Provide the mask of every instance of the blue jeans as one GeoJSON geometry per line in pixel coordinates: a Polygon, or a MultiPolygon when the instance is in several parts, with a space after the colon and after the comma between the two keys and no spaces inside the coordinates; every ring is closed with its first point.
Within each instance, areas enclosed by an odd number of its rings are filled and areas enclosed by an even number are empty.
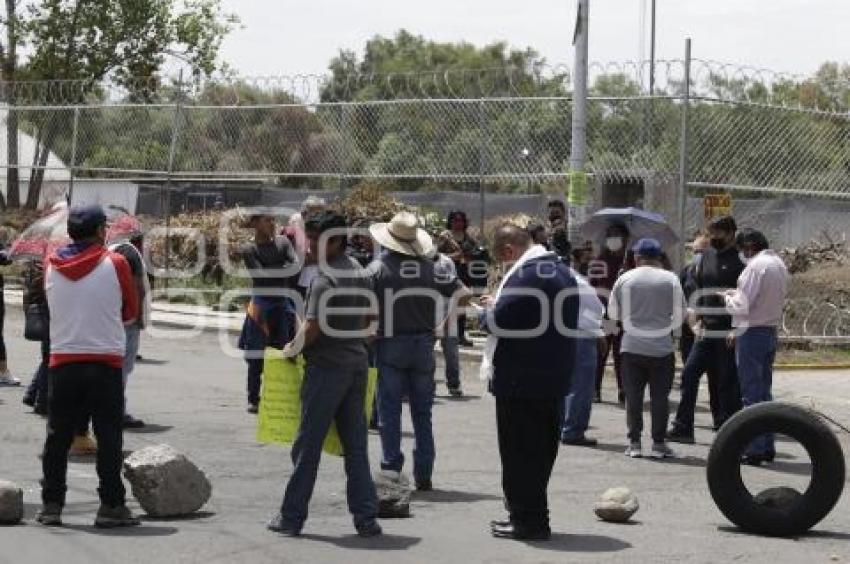
{"type": "Polygon", "coordinates": [[[415,447],[413,451],[414,466],[413,471],[414,479],[418,481],[431,479],[435,457],[435,449],[432,428],[432,410],[435,388],[434,375],[435,371],[434,348],[435,337],[431,334],[417,334],[396,336],[379,340],[377,347],[377,362],[379,375],[378,390],[378,417],[383,456],[380,468],[387,470],[401,471],[404,464],[404,456],[401,451],[401,425],[402,397],[407,392],[415,437],[415,447]]]}
{"type": "Polygon", "coordinates": [[[592,338],[576,338],[576,351],[569,394],[565,399],[565,419],[562,430],[562,438],[573,439],[583,438],[588,427],[595,388],[595,381],[597,358],[597,340],[592,338]]]}
{"type": "Polygon", "coordinates": [[[447,336],[440,339],[441,347],[443,353],[445,365],[445,376],[448,389],[460,389],[461,385],[460,378],[459,351],[459,341],[458,337],[453,337],[447,336]]]}
{"type": "Polygon", "coordinates": [[[281,515],[286,522],[300,528],[307,519],[309,502],[315,485],[324,440],[333,421],[335,421],[344,452],[344,465],[347,478],[347,497],[349,510],[354,518],[355,527],[374,519],[377,514],[377,496],[369,465],[367,440],[368,434],[364,406],[367,383],[367,368],[328,368],[307,364],[301,394],[301,421],[297,437],[291,451],[294,469],[286,488],[281,510],[281,515]]]}
{"type": "MultiPolygon", "coordinates": [[[[736,338],[736,358],[743,405],[745,408],[763,401],[772,401],[772,374],[777,345],[777,331],[775,327],[761,327],[750,327],[736,338]]],[[[775,453],[774,438],[772,434],[766,434],[756,438],[749,446],[746,455],[762,455],[775,453]]]]}

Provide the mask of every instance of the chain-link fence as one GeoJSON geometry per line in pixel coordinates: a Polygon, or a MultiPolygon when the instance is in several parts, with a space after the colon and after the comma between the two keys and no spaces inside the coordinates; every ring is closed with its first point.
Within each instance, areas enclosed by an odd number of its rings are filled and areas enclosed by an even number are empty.
{"type": "MultiPolygon", "coordinates": [[[[19,199],[33,207],[73,193],[73,199],[115,204],[135,212],[167,216],[185,209],[209,208],[214,201],[292,205],[310,189],[334,196],[363,181],[376,181],[402,199],[433,210],[466,209],[475,223],[517,211],[537,216],[548,198],[568,191],[572,106],[569,68],[537,67],[445,71],[384,76],[338,76],[190,82],[151,78],[117,84],[65,81],[1,84],[0,170],[17,170],[19,199]]],[[[701,194],[723,192],[733,195],[733,211],[743,224],[761,227],[778,246],[798,245],[824,234],[841,240],[850,224],[850,84],[827,76],[795,77],[764,70],[698,61],[659,61],[651,97],[645,90],[647,64],[592,64],[587,127],[587,164],[598,205],[614,202],[653,206],[679,228],[678,194],[686,190],[685,236],[702,224],[701,194]]],[[[8,178],[0,176],[6,199],[14,199],[8,178]]]]}

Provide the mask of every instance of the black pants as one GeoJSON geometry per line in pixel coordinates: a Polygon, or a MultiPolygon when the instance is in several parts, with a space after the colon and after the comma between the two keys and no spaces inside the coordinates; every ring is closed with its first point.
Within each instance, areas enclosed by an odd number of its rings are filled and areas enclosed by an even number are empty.
{"type": "Polygon", "coordinates": [[[626,400],[628,435],[629,441],[640,442],[643,429],[643,409],[645,390],[648,384],[650,391],[651,433],[653,442],[662,444],[665,440],[667,423],[669,418],[669,397],[675,369],[675,358],[673,354],[662,357],[654,357],[628,353],[622,353],[623,384],[626,400]]]}
{"type": "Polygon", "coordinates": [[[559,447],[559,435],[564,403],[563,398],[538,400],[507,397],[496,397],[498,439],[502,468],[502,484],[506,505],[512,522],[517,527],[529,530],[538,530],[549,527],[549,516],[547,498],[547,487],[559,447]]]}
{"type": "Polygon", "coordinates": [[[260,397],[262,382],[262,378],[264,367],[264,358],[251,358],[246,361],[248,365],[247,388],[248,403],[252,405],[258,405],[260,401],[260,397]]]}
{"type": "Polygon", "coordinates": [[[694,415],[697,399],[700,379],[703,373],[707,373],[711,412],[714,426],[719,427],[741,407],[734,348],[729,348],[724,337],[702,337],[695,340],[682,372],[681,399],[676,414],[675,425],[685,432],[693,432],[694,422],[694,415]]]}
{"type": "Polygon", "coordinates": [[[125,489],[121,480],[123,438],[122,433],[123,399],[122,369],[111,367],[105,364],[85,362],[68,364],[49,369],[49,408],[47,434],[43,457],[42,499],[44,503],[57,503],[64,506],[66,490],[67,458],[69,449],[82,417],[90,413],[98,445],[96,468],[100,483],[98,491],[102,503],[111,506],[122,505],[125,501],[125,489]]]}

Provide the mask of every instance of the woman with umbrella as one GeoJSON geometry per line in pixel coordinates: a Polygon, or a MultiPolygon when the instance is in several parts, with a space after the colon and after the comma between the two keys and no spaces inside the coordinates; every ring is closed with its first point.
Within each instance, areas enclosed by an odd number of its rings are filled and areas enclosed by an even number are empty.
{"type": "MultiPolygon", "coordinates": [[[[644,238],[651,238],[657,240],[665,247],[673,246],[679,239],[661,215],[634,207],[627,208],[603,208],[592,215],[581,227],[581,233],[588,240],[596,242],[601,248],[600,252],[590,264],[588,270],[589,281],[597,290],[603,303],[607,305],[607,297],[621,272],[628,269],[628,252],[631,242],[644,238]]],[[[620,353],[621,331],[619,327],[615,331],[608,330],[606,336],[600,340],[597,370],[597,401],[601,401],[601,385],[609,352],[613,353],[615,374],[618,387],[618,401],[623,405],[625,398],[622,387],[620,353]]]]}

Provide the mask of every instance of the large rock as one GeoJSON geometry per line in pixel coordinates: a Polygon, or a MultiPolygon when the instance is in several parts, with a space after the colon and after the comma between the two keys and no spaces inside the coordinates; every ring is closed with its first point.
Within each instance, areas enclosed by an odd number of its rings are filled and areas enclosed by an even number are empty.
{"type": "Polygon", "coordinates": [[[637,497],[627,487],[617,487],[606,490],[594,506],[594,511],[600,519],[611,522],[626,522],[638,511],[639,505],[637,497]]]}
{"type": "Polygon", "coordinates": [[[375,485],[377,490],[379,505],[378,517],[382,518],[403,518],[410,517],[410,500],[412,489],[408,478],[400,473],[381,471],[375,477],[375,485]]]}
{"type": "Polygon", "coordinates": [[[0,480],[0,525],[13,525],[17,524],[22,520],[24,512],[23,495],[23,491],[13,483],[6,481],[0,480]]]}
{"type": "Polygon", "coordinates": [[[212,492],[211,484],[203,472],[183,455],[168,445],[163,444],[144,448],[134,452],[124,461],[124,475],[131,485],[133,495],[148,515],[158,517],[170,517],[186,515],[196,512],[209,500],[212,492]]]}
{"type": "Polygon", "coordinates": [[[754,497],[754,502],[762,506],[783,511],[787,511],[803,497],[801,493],[794,489],[789,487],[775,487],[764,490],[754,497]]]}

